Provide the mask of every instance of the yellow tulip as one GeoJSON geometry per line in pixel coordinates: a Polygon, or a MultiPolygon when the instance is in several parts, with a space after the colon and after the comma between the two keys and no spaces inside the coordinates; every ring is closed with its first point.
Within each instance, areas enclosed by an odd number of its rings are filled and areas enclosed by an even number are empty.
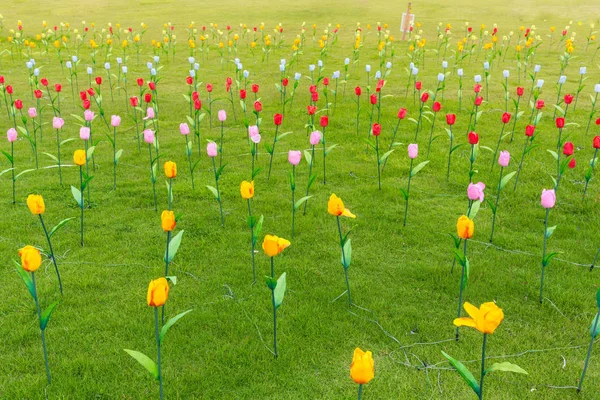
{"type": "Polygon", "coordinates": [[[262,247],[267,256],[273,257],[281,253],[285,248],[289,247],[291,243],[287,240],[273,235],[266,235],[263,241],[262,247]]]}
{"type": "Polygon", "coordinates": [[[474,222],[466,216],[464,215],[458,219],[457,224],[457,233],[459,238],[464,239],[471,239],[473,235],[474,231],[474,222]]]}
{"type": "Polygon", "coordinates": [[[148,306],[159,307],[165,304],[168,298],[169,288],[168,281],[163,277],[151,281],[148,288],[147,297],[147,302],[148,306]]]}
{"type": "Polygon", "coordinates": [[[40,267],[42,262],[41,255],[38,249],[30,245],[28,245],[23,248],[19,250],[19,255],[21,259],[21,265],[24,270],[30,272],[34,272],[40,267]]]}
{"type": "Polygon", "coordinates": [[[360,348],[356,348],[354,352],[353,359],[350,368],[350,375],[354,382],[358,384],[366,384],[370,382],[374,377],[374,362],[371,351],[364,352],[360,348]]]}
{"type": "Polygon", "coordinates": [[[45,211],[45,205],[43,197],[39,195],[30,194],[27,199],[27,205],[30,211],[33,215],[39,215],[44,213],[45,211]]]}
{"type": "Polygon", "coordinates": [[[246,181],[243,181],[240,186],[240,191],[242,198],[247,200],[253,198],[254,194],[254,181],[250,182],[246,181]]]}
{"type": "Polygon", "coordinates": [[[177,168],[176,163],[171,161],[167,161],[164,165],[164,169],[166,177],[172,179],[172,178],[176,178],[177,174],[177,168]]]}
{"type": "Polygon", "coordinates": [[[176,222],[175,217],[173,211],[164,210],[161,215],[161,224],[163,231],[168,232],[170,232],[174,230],[176,226],[176,222]]]}
{"type": "Polygon", "coordinates": [[[339,217],[340,216],[344,216],[352,218],[356,218],[356,216],[350,212],[347,208],[344,207],[344,203],[339,197],[332,193],[328,202],[328,212],[332,215],[339,217]]]}
{"type": "Polygon", "coordinates": [[[484,303],[478,308],[468,302],[464,302],[464,310],[469,314],[470,318],[468,317],[456,318],[454,321],[454,325],[459,326],[465,326],[472,327],[485,334],[492,334],[504,319],[504,312],[493,302],[488,302],[484,303]]]}
{"type": "Polygon", "coordinates": [[[86,164],[86,154],[85,150],[80,150],[75,150],[73,160],[74,158],[74,163],[79,166],[82,166],[86,164]]]}

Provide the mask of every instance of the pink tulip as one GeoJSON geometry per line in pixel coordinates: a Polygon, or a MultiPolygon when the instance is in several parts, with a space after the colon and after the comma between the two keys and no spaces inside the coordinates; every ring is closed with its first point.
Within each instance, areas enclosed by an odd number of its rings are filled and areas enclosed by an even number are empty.
{"type": "Polygon", "coordinates": [[[90,136],[90,128],[85,126],[80,128],[80,138],[83,140],[89,140],[90,136]]]}
{"type": "Polygon", "coordinates": [[[251,136],[250,137],[251,141],[256,144],[258,144],[259,143],[261,139],[261,135],[257,133],[251,136]]]}
{"type": "Polygon", "coordinates": [[[181,123],[180,126],[180,131],[182,135],[188,135],[190,133],[190,129],[187,123],[181,123]]]}
{"type": "Polygon", "coordinates": [[[14,142],[17,140],[18,134],[16,130],[17,129],[11,128],[7,131],[7,138],[10,143],[14,142]]]}
{"type": "Polygon", "coordinates": [[[503,167],[507,167],[509,165],[510,159],[510,153],[507,151],[501,151],[499,156],[498,161],[499,165],[503,167]]]}
{"type": "Polygon", "coordinates": [[[258,135],[259,133],[258,126],[256,125],[252,125],[248,127],[248,134],[250,138],[255,135],[258,135]]]}
{"type": "Polygon", "coordinates": [[[149,119],[153,119],[155,118],[155,114],[154,109],[153,107],[148,107],[147,110],[146,117],[142,118],[145,120],[149,119]]]}
{"type": "Polygon", "coordinates": [[[219,110],[218,113],[218,118],[220,122],[224,122],[225,121],[227,117],[226,112],[225,110],[219,110]]]}
{"type": "Polygon", "coordinates": [[[84,117],[85,121],[89,122],[93,120],[95,115],[93,111],[89,110],[85,110],[84,115],[84,117]]]}
{"type": "Polygon", "coordinates": [[[541,196],[541,203],[542,207],[546,209],[553,208],[555,205],[556,199],[555,190],[553,189],[549,190],[543,189],[541,196]]]}
{"type": "Polygon", "coordinates": [[[302,153],[303,152],[299,151],[290,150],[288,153],[288,160],[292,165],[297,166],[300,162],[302,158],[302,153]]]}
{"type": "Polygon", "coordinates": [[[209,142],[207,145],[207,155],[210,157],[216,157],[218,154],[217,144],[214,142],[209,142]]]}
{"type": "Polygon", "coordinates": [[[409,158],[413,159],[417,158],[418,154],[418,144],[409,144],[408,149],[408,154],[409,158]]]}
{"type": "Polygon", "coordinates": [[[320,131],[313,131],[310,136],[310,144],[314,146],[314,145],[318,145],[320,143],[322,135],[320,131]]]}
{"type": "Polygon", "coordinates": [[[147,129],[143,131],[144,139],[145,142],[149,144],[153,144],[155,139],[155,136],[154,131],[151,130],[151,129],[147,129]]]}
{"type": "Polygon", "coordinates": [[[111,126],[116,127],[118,127],[120,125],[121,121],[121,117],[116,115],[112,115],[111,118],[111,126]]]}
{"type": "Polygon", "coordinates": [[[484,200],[484,190],[486,186],[481,182],[475,183],[477,184],[470,183],[467,191],[468,197],[471,201],[475,201],[477,200],[481,202],[484,200]]]}
{"type": "Polygon", "coordinates": [[[32,119],[37,117],[37,112],[36,108],[32,108],[34,107],[28,109],[28,114],[31,119],[32,117],[32,119]]]}
{"type": "Polygon", "coordinates": [[[64,124],[64,120],[62,118],[58,117],[53,117],[53,128],[56,129],[60,129],[62,128],[64,124]]]}

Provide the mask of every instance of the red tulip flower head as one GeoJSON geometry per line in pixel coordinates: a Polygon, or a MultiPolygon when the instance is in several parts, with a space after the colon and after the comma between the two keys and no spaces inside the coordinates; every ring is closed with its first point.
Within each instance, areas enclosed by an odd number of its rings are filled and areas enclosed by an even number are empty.
{"type": "MultiPolygon", "coordinates": [[[[288,78],[283,78],[282,81],[282,85],[283,87],[287,87],[289,82],[288,78]]],[[[325,80],[328,78],[325,78],[324,81],[325,83],[325,80]]]]}
{"type": "Polygon", "coordinates": [[[259,85],[257,84],[253,84],[251,87],[252,92],[256,94],[257,92],[258,94],[259,89],[259,85]]]}
{"type": "Polygon", "coordinates": [[[373,105],[377,104],[377,96],[376,94],[372,94],[370,97],[370,104],[373,105]]]}
{"type": "Polygon", "coordinates": [[[595,136],[593,139],[593,147],[596,149],[600,149],[600,136],[595,136]]]}
{"type": "Polygon", "coordinates": [[[48,80],[46,78],[42,78],[40,81],[41,84],[45,87],[49,86],[48,85],[48,80]]]}
{"type": "Polygon", "coordinates": [[[479,106],[481,105],[483,101],[483,97],[479,96],[478,95],[475,99],[475,103],[474,101],[475,106],[479,106]]]}
{"type": "Polygon", "coordinates": [[[83,106],[84,110],[89,110],[89,109],[91,105],[90,101],[88,99],[84,99],[86,100],[83,100],[83,106]]]}
{"type": "Polygon", "coordinates": [[[156,89],[156,83],[153,81],[152,81],[148,83],[149,88],[151,91],[155,91],[156,89]]]}
{"type": "Polygon", "coordinates": [[[574,152],[574,146],[572,142],[566,142],[563,147],[563,154],[567,156],[571,156],[574,152]]]}
{"type": "Polygon", "coordinates": [[[60,93],[62,89],[62,85],[58,83],[56,84],[55,85],[55,91],[58,93],[60,93]]]}
{"type": "Polygon", "coordinates": [[[254,104],[254,110],[257,112],[261,112],[262,110],[262,103],[259,101],[255,101],[254,104]]]}
{"type": "Polygon", "coordinates": [[[543,108],[545,104],[543,100],[537,100],[536,104],[535,105],[536,109],[538,109],[538,110],[543,108]]]}
{"type": "Polygon", "coordinates": [[[474,92],[477,93],[479,93],[481,90],[482,86],[479,84],[475,84],[474,88],[474,92]]]}
{"type": "Polygon", "coordinates": [[[144,85],[144,81],[143,78],[137,78],[137,84],[140,88],[141,87],[144,85]]]}
{"type": "Polygon", "coordinates": [[[144,100],[146,103],[150,103],[152,100],[152,95],[150,93],[146,93],[144,96],[144,100]]]}
{"type": "Polygon", "coordinates": [[[329,84],[329,78],[325,77],[323,79],[323,84],[324,86],[328,86],[329,84]]]}
{"type": "Polygon", "coordinates": [[[374,123],[372,129],[372,134],[375,136],[379,136],[381,132],[381,125],[377,123],[374,123]]]}
{"type": "Polygon", "coordinates": [[[316,113],[317,109],[317,107],[315,106],[310,105],[306,107],[308,108],[307,109],[308,115],[314,115],[316,113]]]}
{"type": "Polygon", "coordinates": [[[526,136],[531,137],[534,135],[535,130],[535,126],[533,125],[527,125],[526,127],[525,134],[526,136]]]}
{"type": "Polygon", "coordinates": [[[242,89],[240,91],[240,99],[244,100],[245,98],[246,100],[247,94],[246,90],[242,89]]]}
{"type": "Polygon", "coordinates": [[[407,114],[407,109],[403,108],[400,108],[398,112],[398,118],[401,120],[405,118],[407,114]]]}
{"type": "Polygon", "coordinates": [[[524,88],[522,87],[517,87],[516,92],[519,97],[523,96],[524,92],[524,88]]]}
{"type": "Polygon", "coordinates": [[[313,92],[312,94],[311,92],[311,97],[312,101],[316,103],[317,101],[318,103],[318,97],[319,99],[318,92],[313,92]]]}
{"type": "Polygon", "coordinates": [[[455,124],[456,120],[456,114],[447,114],[446,116],[446,120],[447,124],[451,126],[455,124]]]}
{"type": "Polygon", "coordinates": [[[415,89],[420,91],[422,87],[422,82],[420,81],[416,81],[415,84],[415,89]]]}
{"type": "Polygon", "coordinates": [[[102,77],[98,76],[95,79],[95,81],[97,85],[101,85],[102,83],[102,77]]]}
{"type": "Polygon", "coordinates": [[[564,100],[565,104],[569,105],[573,102],[574,98],[574,96],[570,94],[566,94],[564,97],[564,100]]]}
{"type": "Polygon", "coordinates": [[[479,135],[475,132],[471,132],[468,134],[468,138],[469,144],[474,145],[478,144],[479,140],[479,135]]]}
{"type": "Polygon", "coordinates": [[[504,124],[508,124],[511,118],[511,114],[507,112],[504,112],[502,116],[502,121],[504,124]]]}
{"type": "Polygon", "coordinates": [[[575,158],[572,158],[569,163],[568,166],[570,169],[574,169],[576,166],[576,162],[575,158]]]}
{"type": "Polygon", "coordinates": [[[134,97],[130,97],[130,103],[132,107],[137,107],[139,105],[139,101],[137,97],[135,95],[134,97]]]}
{"type": "Polygon", "coordinates": [[[435,101],[432,108],[434,112],[438,112],[440,111],[442,106],[441,107],[441,103],[437,102],[438,101],[435,101]]]}
{"type": "Polygon", "coordinates": [[[361,96],[362,92],[362,88],[361,90],[360,86],[356,86],[355,88],[355,92],[356,96],[361,96]]]}
{"type": "Polygon", "coordinates": [[[206,89],[208,93],[211,93],[213,90],[213,85],[209,83],[206,84],[206,89]]]}
{"type": "Polygon", "coordinates": [[[16,109],[20,110],[24,107],[23,106],[22,100],[18,99],[14,101],[14,105],[16,109]]]}
{"type": "Polygon", "coordinates": [[[34,91],[34,96],[38,99],[40,99],[42,96],[42,91],[38,89],[34,91]]]}
{"type": "Polygon", "coordinates": [[[555,123],[556,121],[556,127],[560,129],[564,128],[565,122],[565,118],[563,117],[557,117],[555,123]]]}
{"type": "Polygon", "coordinates": [[[326,116],[322,116],[320,120],[320,126],[324,128],[328,126],[328,116],[324,115],[326,116]]]}
{"type": "Polygon", "coordinates": [[[278,126],[282,124],[283,116],[282,114],[278,114],[278,113],[274,115],[274,124],[278,126]]]}
{"type": "Polygon", "coordinates": [[[186,78],[186,82],[188,85],[192,85],[193,83],[193,78],[191,76],[187,76],[186,78]]]}
{"type": "Polygon", "coordinates": [[[423,92],[421,96],[421,100],[423,103],[427,102],[427,101],[429,98],[429,93],[427,92],[423,92]]]}

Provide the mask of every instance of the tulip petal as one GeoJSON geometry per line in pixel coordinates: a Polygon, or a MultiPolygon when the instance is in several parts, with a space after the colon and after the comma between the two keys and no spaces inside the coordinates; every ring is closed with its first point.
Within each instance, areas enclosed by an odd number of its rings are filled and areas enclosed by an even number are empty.
{"type": "Polygon", "coordinates": [[[342,214],[344,216],[351,218],[355,218],[357,217],[346,208],[344,208],[344,210],[342,214]]]}
{"type": "Polygon", "coordinates": [[[453,322],[455,326],[464,326],[476,328],[476,324],[475,321],[471,318],[466,317],[463,317],[459,318],[455,318],[453,322]]]}

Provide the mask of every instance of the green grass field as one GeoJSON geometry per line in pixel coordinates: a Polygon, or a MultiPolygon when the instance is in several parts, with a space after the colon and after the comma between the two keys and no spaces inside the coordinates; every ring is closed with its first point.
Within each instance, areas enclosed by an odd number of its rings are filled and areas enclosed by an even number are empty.
{"type": "MultiPolygon", "coordinates": [[[[419,66],[423,89],[435,90],[442,60],[434,53],[438,21],[455,27],[448,51],[450,68],[428,165],[412,179],[408,225],[403,227],[404,200],[399,189],[407,186],[409,163],[405,146],[413,140],[414,124],[403,120],[396,141],[401,143],[390,156],[378,191],[375,153],[364,149],[370,122],[366,95],[362,96],[360,131],[356,135],[354,85],[366,86],[365,64],[372,64],[371,83],[379,64],[376,23],[388,23],[395,42],[394,64],[383,91],[381,141],[387,149],[395,126],[398,107],[407,107],[409,117],[418,118],[418,108],[406,92],[408,59],[398,26],[406,4],[364,0],[355,2],[247,2],[108,1],[90,6],[69,0],[50,5],[21,0],[0,6],[5,28],[0,33],[0,51],[9,48],[5,38],[21,19],[27,36],[41,32],[43,19],[51,26],[69,21],[74,29],[95,21],[98,31],[110,22],[138,30],[142,21],[148,25],[139,66],[131,49],[129,55],[129,89],[135,93],[135,77],[149,78],[145,63],[152,60],[151,39],[161,39],[162,23],[173,22],[177,39],[175,60],[161,54],[159,130],[161,161],[175,160],[180,172],[174,183],[174,211],[183,214],[177,228],[186,232],[170,272],[179,279],[170,291],[167,316],[194,309],[170,330],[163,345],[163,375],[166,398],[247,399],[355,399],[358,387],[348,376],[354,347],[373,351],[376,378],[365,387],[363,399],[476,398],[442,355],[442,350],[462,361],[479,377],[482,334],[463,327],[459,343],[453,340],[460,274],[451,272],[456,219],[466,211],[470,148],[463,146],[454,153],[449,182],[445,177],[448,143],[443,114],[459,110],[453,52],[468,20],[478,35],[480,24],[498,25],[500,37],[532,23],[543,40],[534,57],[545,83],[540,98],[547,102],[536,136],[537,147],[525,159],[517,191],[510,184],[502,191],[493,246],[489,244],[492,212],[485,202],[475,220],[475,234],[469,245],[471,272],[463,299],[477,305],[493,300],[504,310],[505,320],[488,340],[488,362],[509,361],[522,366],[530,375],[499,373],[486,377],[485,394],[488,399],[600,399],[600,348],[593,352],[582,393],[575,393],[588,346],[600,271],[588,271],[598,247],[600,186],[593,177],[585,203],[581,201],[588,161],[593,157],[592,136],[599,133],[595,124],[585,136],[594,84],[600,82],[599,57],[591,62],[597,43],[584,50],[590,22],[598,24],[600,6],[584,1],[503,2],[429,1],[412,8],[427,40],[425,66],[419,66]],[[264,215],[263,233],[288,238],[293,244],[276,258],[276,276],[287,271],[287,293],[278,313],[279,359],[273,359],[271,298],[262,276],[269,274],[269,260],[257,245],[258,283],[251,286],[250,242],[246,204],[239,195],[239,182],[250,177],[250,157],[238,101],[236,123],[225,95],[225,78],[235,74],[232,61],[222,68],[218,52],[211,48],[198,72],[198,81],[214,84],[213,129],[208,129],[208,115],[201,123],[202,156],[194,151],[196,187],[193,191],[179,124],[186,121],[189,106],[182,94],[188,94],[187,28],[190,23],[256,27],[263,21],[270,32],[279,21],[284,26],[285,44],[273,49],[268,63],[261,61],[261,49],[254,59],[242,38],[237,55],[224,55],[227,61],[239,56],[253,83],[259,83],[263,109],[258,167],[269,167],[264,144],[273,142],[273,114],[282,109],[275,85],[280,80],[279,59],[291,60],[293,39],[306,21],[306,48],[287,75],[303,74],[293,106],[286,114],[282,130],[294,132],[278,142],[270,182],[265,169],[255,178],[254,214],[264,215]],[[306,216],[297,213],[295,238],[291,239],[291,205],[287,151],[310,148],[305,126],[310,84],[308,66],[319,60],[319,48],[312,40],[312,24],[317,23],[319,36],[328,23],[341,25],[338,39],[324,60],[324,76],[343,69],[344,57],[351,57],[356,21],[373,26],[362,47],[358,66],[351,68],[345,97],[339,94],[326,132],[328,144],[338,144],[327,157],[327,185],[322,184],[322,157],[318,150],[314,165],[317,174],[306,216]],[[538,203],[542,188],[552,189],[556,163],[546,149],[555,149],[557,132],[552,117],[563,46],[548,51],[549,26],[556,26],[555,40],[569,22],[577,35],[562,94],[576,92],[580,66],[587,66],[588,77],[575,112],[569,109],[567,133],[576,146],[577,168],[565,172],[548,225],[559,225],[547,243],[549,251],[561,252],[546,270],[545,302],[538,301],[545,210],[538,203]],[[352,228],[353,255],[349,275],[355,305],[349,308],[343,295],[345,284],[335,218],[327,213],[327,199],[335,192],[358,218],[341,220],[344,231],[352,228]],[[204,151],[206,140],[217,140],[220,133],[215,113],[220,107],[228,111],[223,157],[227,165],[220,180],[226,228],[220,228],[218,203],[205,185],[214,185],[212,164],[204,151]]],[[[118,190],[112,191],[112,149],[104,134],[109,132],[98,117],[94,122],[96,168],[91,185],[92,207],[85,210],[86,246],[79,246],[79,211],[69,186],[78,184],[78,170],[64,166],[64,185],[60,186],[54,161],[41,153],[57,154],[50,107],[44,109],[44,139],[39,145],[40,168],[17,179],[17,205],[12,205],[10,172],[0,177],[2,279],[4,296],[0,306],[0,399],[158,398],[158,383],[122,349],[136,349],[156,359],[153,310],[145,303],[148,282],[163,275],[165,234],[160,227],[160,210],[167,208],[166,178],[160,172],[157,184],[159,212],[154,211],[147,150],[138,153],[134,122],[126,114],[124,93],[115,87],[113,103],[109,93],[101,55],[93,72],[103,77],[104,112],[123,116],[117,146],[125,150],[118,166],[118,190]],[[36,275],[42,307],[60,299],[46,332],[53,382],[47,386],[35,306],[12,263],[23,245],[47,246],[40,224],[24,204],[29,193],[42,194],[46,202],[45,222],[52,227],[64,218],[76,217],[52,239],[65,289],[61,299],[53,265],[47,260],[36,275]]],[[[518,74],[513,41],[505,61],[492,63],[489,91],[477,129],[483,146],[495,147],[505,105],[501,71],[510,70],[510,93],[513,98],[518,74]]],[[[49,83],[63,83],[62,114],[66,122],[60,139],[77,138],[62,148],[64,163],[72,164],[72,151],[83,146],[78,136],[79,99],[72,99],[66,68],[62,73],[54,49],[43,55],[37,47],[33,55],[49,83]]],[[[454,128],[457,144],[466,142],[474,74],[483,74],[484,51],[465,60],[463,109],[454,128]]],[[[27,107],[33,107],[24,56],[0,54],[0,71],[27,107]]],[[[483,149],[475,163],[475,180],[486,183],[486,198],[495,199],[499,169],[490,170],[493,155],[483,149]]],[[[518,122],[514,142],[503,141],[501,148],[514,156],[506,172],[515,171],[523,148],[529,109],[518,122]]],[[[35,167],[31,147],[22,137],[14,144],[17,171],[35,167]]],[[[85,67],[92,62],[87,42],[80,49],[79,87],[86,89],[85,67]]],[[[302,196],[309,175],[304,159],[297,169],[297,198],[302,196]]],[[[431,124],[425,120],[419,137],[420,161],[424,160],[431,124]]],[[[13,126],[2,102],[0,110],[0,133],[13,126]]],[[[532,80],[520,77],[528,95],[532,80]]],[[[2,156],[0,171],[11,166],[2,156]]],[[[9,142],[1,141],[0,149],[10,151],[9,142]]],[[[206,105],[204,84],[200,96],[206,105]]]]}

